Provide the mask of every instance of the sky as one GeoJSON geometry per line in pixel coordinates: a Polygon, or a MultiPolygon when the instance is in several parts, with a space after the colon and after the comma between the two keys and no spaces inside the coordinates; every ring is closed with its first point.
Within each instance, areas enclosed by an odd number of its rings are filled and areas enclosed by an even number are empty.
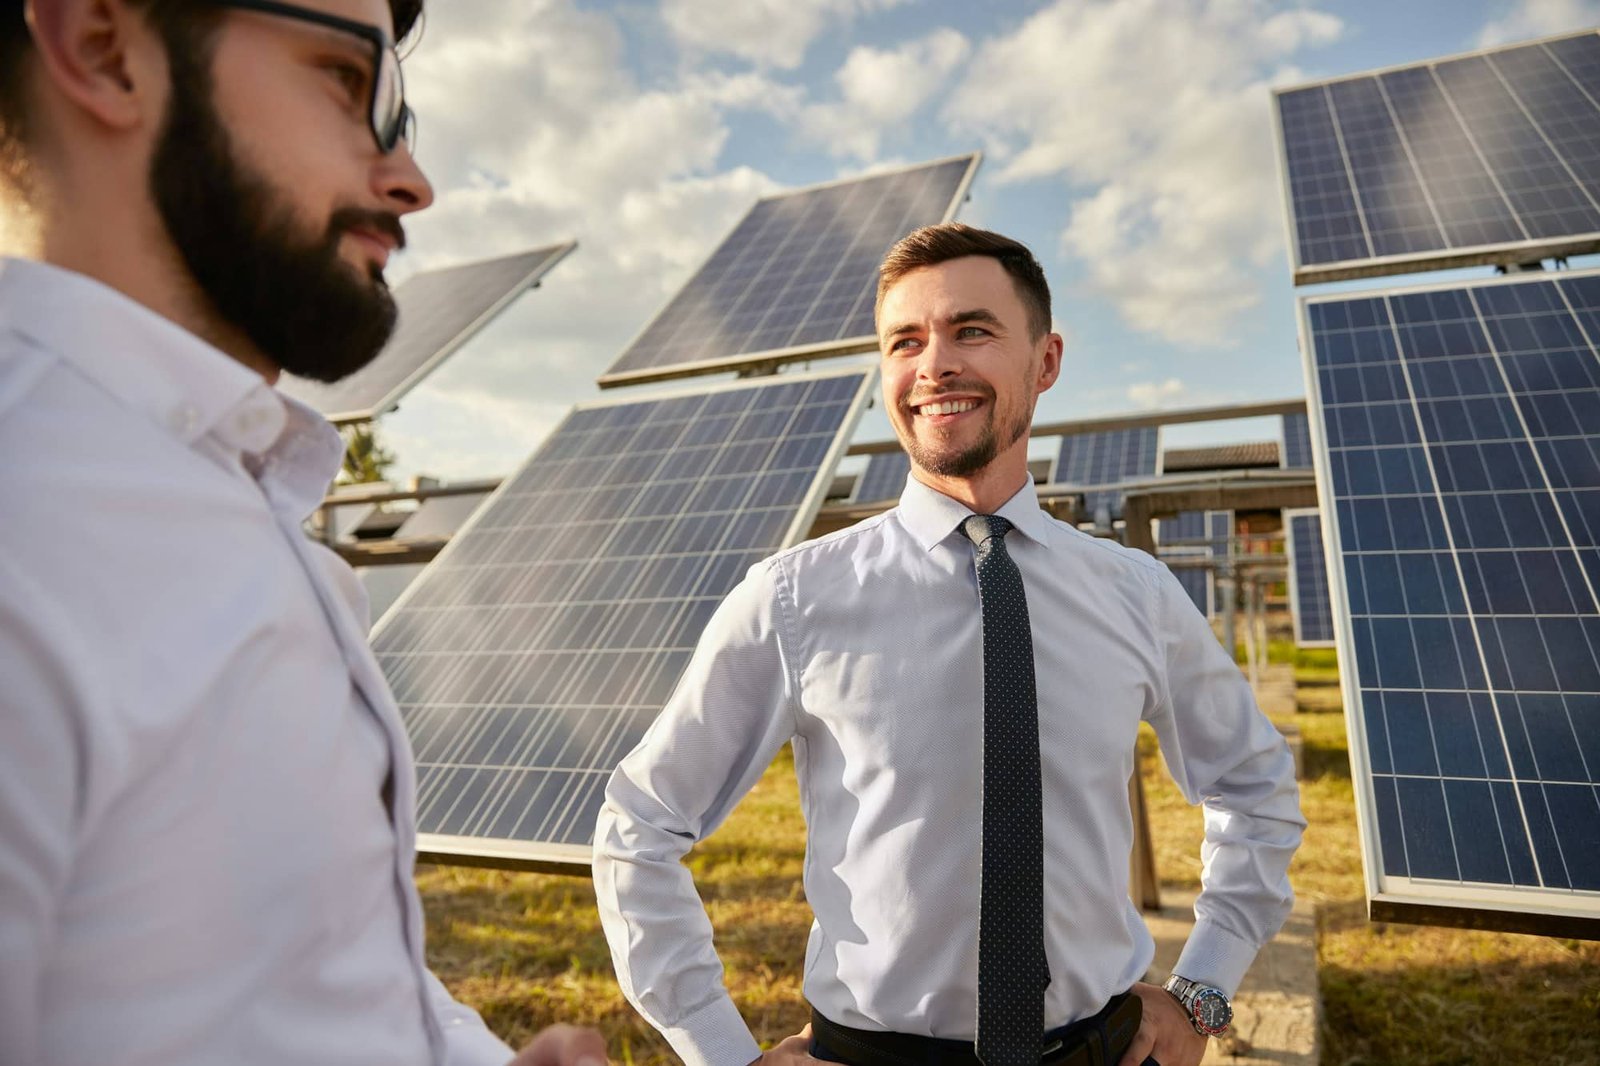
{"type": "MultiPolygon", "coordinates": [[[[579,248],[380,421],[380,439],[399,457],[391,477],[483,478],[513,473],[573,404],[604,396],[593,383],[761,195],[981,149],[984,159],[958,219],[1026,242],[1044,264],[1066,346],[1061,381],[1042,397],[1035,417],[1044,422],[1137,410],[1272,400],[1304,395],[1282,191],[1272,132],[1271,89],[1600,24],[1600,0],[1054,0],[431,0],[424,32],[404,62],[407,96],[419,118],[418,160],[436,187],[435,205],[406,221],[410,246],[389,269],[394,284],[412,273],[573,239],[579,248]]],[[[1166,445],[1275,438],[1274,419],[1168,429],[1166,445]]],[[[858,441],[890,438],[887,420],[872,410],[855,433],[858,441]]]]}

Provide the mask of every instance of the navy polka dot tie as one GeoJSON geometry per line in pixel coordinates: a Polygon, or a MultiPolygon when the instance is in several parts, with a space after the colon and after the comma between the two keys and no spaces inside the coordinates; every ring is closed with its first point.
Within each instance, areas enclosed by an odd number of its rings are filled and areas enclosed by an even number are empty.
{"type": "Polygon", "coordinates": [[[985,1066],[1037,1066],[1042,1053],[1044,987],[1050,982],[1043,942],[1043,861],[1041,776],[1035,677],[1030,626],[1022,578],[1004,543],[1012,523],[996,515],[972,515],[963,521],[962,532],[974,544],[982,617],[984,677],[984,727],[982,865],[976,1051],[985,1066]]]}

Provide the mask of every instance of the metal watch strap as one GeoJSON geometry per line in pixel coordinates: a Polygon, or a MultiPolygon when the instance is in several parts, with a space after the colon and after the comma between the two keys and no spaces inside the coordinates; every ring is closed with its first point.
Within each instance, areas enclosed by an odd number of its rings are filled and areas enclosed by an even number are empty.
{"type": "Polygon", "coordinates": [[[1231,1022],[1231,1004],[1225,994],[1219,990],[1173,973],[1164,984],[1164,989],[1178,1001],[1196,1032],[1207,1037],[1221,1035],[1229,1027],[1225,1023],[1220,1030],[1212,1032],[1203,1027],[1195,1009],[1196,1002],[1201,992],[1209,992],[1219,997],[1228,1004],[1229,1022],[1231,1022]]]}

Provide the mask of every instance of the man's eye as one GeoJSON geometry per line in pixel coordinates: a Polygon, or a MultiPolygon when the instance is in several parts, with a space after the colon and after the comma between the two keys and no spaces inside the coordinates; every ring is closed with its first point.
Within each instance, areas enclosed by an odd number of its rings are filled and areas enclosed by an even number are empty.
{"type": "Polygon", "coordinates": [[[957,332],[957,336],[961,338],[981,337],[988,335],[988,331],[981,327],[973,326],[963,326],[957,332]]]}
{"type": "Polygon", "coordinates": [[[329,71],[338,82],[353,104],[364,104],[367,84],[367,74],[363,68],[349,63],[335,62],[328,65],[329,71]]]}
{"type": "Polygon", "coordinates": [[[905,350],[909,347],[921,344],[916,338],[905,337],[907,338],[901,338],[893,342],[889,350],[893,352],[905,350]]]}

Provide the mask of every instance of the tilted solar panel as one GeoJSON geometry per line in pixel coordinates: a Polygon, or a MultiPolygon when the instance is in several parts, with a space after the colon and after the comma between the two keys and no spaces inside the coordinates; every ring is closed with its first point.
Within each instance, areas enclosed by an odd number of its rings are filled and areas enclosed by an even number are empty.
{"type": "Polygon", "coordinates": [[[904,451],[870,454],[866,468],[859,478],[852,496],[853,501],[859,503],[898,500],[905,486],[906,480],[910,473],[910,460],[904,451]]]}
{"type": "Polygon", "coordinates": [[[858,368],[843,373],[788,375],[668,395],[589,404],[575,408],[519,472],[503,484],[378,624],[372,642],[401,708],[416,752],[420,855],[516,867],[585,864],[606,779],[666,702],[711,612],[751,565],[805,535],[876,376],[858,368]]]}
{"type": "Polygon", "coordinates": [[[890,246],[914,229],[951,219],[965,195],[981,158],[977,153],[781,194],[760,200],[713,252],[712,256],[630,344],[598,382],[602,387],[731,369],[754,362],[777,362],[864,351],[876,347],[873,313],[878,265],[890,246]]]}
{"type": "MultiPolygon", "coordinates": [[[[1156,476],[1160,471],[1159,427],[1135,428],[1075,434],[1063,437],[1052,480],[1057,483],[1075,485],[1101,485],[1156,476]]],[[[1084,493],[1084,519],[1115,521],[1121,517],[1123,493],[1114,491],[1084,493]]]]}
{"type": "Polygon", "coordinates": [[[1320,513],[1314,508],[1284,510],[1286,552],[1288,556],[1290,606],[1296,645],[1302,647],[1331,647],[1335,645],[1333,616],[1329,595],[1320,513]]]}
{"type": "Polygon", "coordinates": [[[1600,511],[1600,274],[1593,271],[1301,301],[1320,492],[1334,567],[1330,580],[1373,916],[1385,918],[1600,937],[1600,511]]]}
{"type": "Polygon", "coordinates": [[[1196,607],[1209,618],[1215,617],[1218,610],[1215,563],[1230,551],[1233,526],[1233,511],[1186,511],[1171,518],[1159,519],[1156,524],[1156,537],[1163,561],[1169,556],[1205,560],[1213,565],[1207,566],[1180,565],[1170,567],[1196,607]]]}
{"type": "Polygon", "coordinates": [[[379,356],[361,370],[332,385],[284,375],[278,385],[282,391],[314,407],[334,422],[369,421],[392,409],[404,395],[575,248],[575,243],[568,242],[496,259],[475,262],[414,275],[395,288],[394,295],[400,313],[395,333],[379,356]]]}
{"type": "Polygon", "coordinates": [[[1303,414],[1286,414],[1282,416],[1283,447],[1280,453],[1280,466],[1286,469],[1311,468],[1313,464],[1308,415],[1303,414]]]}
{"type": "Polygon", "coordinates": [[[1600,249],[1600,33],[1579,34],[1277,91],[1275,98],[1290,225],[1294,278],[1297,284],[1481,263],[1516,263],[1600,249]]]}

